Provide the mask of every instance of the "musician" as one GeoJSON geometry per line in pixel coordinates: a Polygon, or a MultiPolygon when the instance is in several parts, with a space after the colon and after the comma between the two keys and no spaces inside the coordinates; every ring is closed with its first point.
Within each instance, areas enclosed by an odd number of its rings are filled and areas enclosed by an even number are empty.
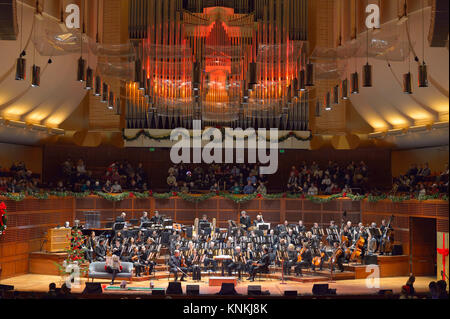
{"type": "Polygon", "coordinates": [[[307,242],[304,242],[303,245],[302,249],[300,249],[299,254],[301,258],[299,258],[300,260],[301,261],[296,263],[295,271],[297,276],[303,276],[302,271],[303,268],[310,268],[312,265],[312,255],[311,251],[308,246],[307,242]]]}
{"type": "Polygon", "coordinates": [[[259,214],[253,222],[253,226],[256,227],[257,227],[258,224],[263,223],[264,223],[264,221],[262,217],[263,216],[259,214]]]}
{"type": "Polygon", "coordinates": [[[259,262],[251,266],[250,271],[250,277],[247,279],[253,282],[257,273],[265,272],[269,272],[270,258],[269,251],[267,247],[264,247],[263,250],[264,253],[259,262]]]}
{"type": "Polygon", "coordinates": [[[306,227],[303,225],[303,221],[301,219],[298,223],[298,224],[295,229],[298,234],[303,233],[306,231],[306,227]]]}
{"type": "Polygon", "coordinates": [[[144,223],[148,223],[150,221],[148,217],[148,212],[144,211],[142,217],[140,219],[140,226],[141,228],[144,223]]]}
{"type": "MultiPolygon", "coordinates": [[[[336,242],[333,244],[334,248],[333,255],[336,256],[335,261],[335,262],[338,266],[339,270],[342,272],[344,272],[344,268],[343,264],[344,258],[345,258],[344,253],[338,242],[336,242]]],[[[334,264],[332,263],[330,263],[331,270],[334,271],[334,264]]]]}
{"type": "Polygon", "coordinates": [[[152,223],[157,224],[159,225],[163,223],[163,218],[160,216],[159,211],[155,211],[154,214],[154,215],[150,220],[152,223]]]}
{"type": "Polygon", "coordinates": [[[391,230],[392,232],[393,228],[391,225],[387,225],[387,223],[385,219],[383,219],[381,223],[380,229],[383,235],[387,229],[391,230]]]}
{"type": "Polygon", "coordinates": [[[286,233],[288,232],[290,228],[289,229],[289,224],[287,220],[285,220],[284,223],[285,224],[279,225],[279,232],[282,233],[286,233]]]}
{"type": "Polygon", "coordinates": [[[339,234],[338,227],[335,223],[334,221],[330,221],[330,224],[328,228],[327,227],[328,233],[327,240],[332,246],[334,242],[339,241],[339,234]]]}
{"type": "Polygon", "coordinates": [[[120,242],[121,241],[117,239],[114,241],[114,245],[112,249],[112,254],[118,256],[119,258],[122,252],[122,246],[120,242]]]}
{"type": "Polygon", "coordinates": [[[117,216],[115,222],[118,223],[125,223],[126,213],[124,212],[122,212],[121,215],[117,216]]]}
{"type": "Polygon", "coordinates": [[[312,228],[311,229],[311,233],[314,235],[319,235],[319,231],[320,229],[318,223],[314,223],[312,228]]]}
{"type": "Polygon", "coordinates": [[[242,211],[241,214],[240,220],[240,224],[241,224],[243,229],[246,230],[251,226],[251,220],[249,216],[247,215],[246,211],[242,211]]]}
{"type": "Polygon", "coordinates": [[[209,243],[209,247],[205,252],[204,264],[205,270],[206,271],[208,270],[208,266],[211,265],[212,267],[211,271],[214,272],[216,271],[218,264],[217,266],[217,262],[214,258],[214,256],[217,256],[217,250],[215,247],[215,243],[216,242],[212,241],[209,243]]]}
{"type": "Polygon", "coordinates": [[[244,269],[245,268],[246,260],[245,254],[241,251],[241,247],[240,246],[236,246],[232,256],[233,256],[232,262],[228,264],[227,268],[228,270],[228,275],[232,277],[232,272],[237,270],[238,272],[238,279],[241,280],[241,273],[244,269]]]}
{"type": "Polygon", "coordinates": [[[177,282],[178,278],[178,272],[182,272],[182,276],[180,280],[181,281],[185,281],[185,280],[187,269],[186,267],[182,267],[182,259],[181,261],[180,251],[176,250],[175,250],[173,255],[170,257],[169,262],[170,272],[174,274],[175,278],[175,282],[177,282]]]}
{"type": "Polygon", "coordinates": [[[93,261],[93,257],[96,245],[96,238],[95,233],[93,230],[90,235],[86,240],[86,246],[85,255],[85,259],[89,261],[91,264],[93,261]]]}
{"type": "Polygon", "coordinates": [[[193,280],[198,281],[202,280],[201,279],[201,256],[198,252],[198,250],[194,248],[191,253],[186,260],[187,264],[187,265],[192,273],[193,280]]]}
{"type": "Polygon", "coordinates": [[[267,237],[267,242],[273,247],[277,245],[278,240],[278,236],[276,235],[275,234],[274,229],[271,229],[267,237]]]}
{"type": "Polygon", "coordinates": [[[290,277],[292,265],[293,266],[296,265],[298,256],[294,245],[290,243],[287,249],[287,260],[285,260],[283,265],[284,275],[289,275],[290,277]]]}
{"type": "Polygon", "coordinates": [[[349,227],[348,224],[346,224],[343,229],[342,233],[342,237],[343,236],[347,237],[348,240],[350,244],[351,243],[353,242],[353,236],[352,232],[351,232],[349,227]]]}
{"type": "Polygon", "coordinates": [[[117,231],[114,236],[113,238],[113,242],[116,242],[114,241],[119,240],[121,244],[122,244],[124,240],[124,236],[123,236],[121,231],[117,231]]]}
{"type": "MultiPolygon", "coordinates": [[[[314,257],[320,257],[320,264],[318,265],[319,269],[319,271],[322,271],[324,262],[328,260],[328,256],[326,250],[326,248],[322,242],[320,242],[320,246],[318,248],[314,249],[314,257]]],[[[316,265],[312,264],[312,270],[315,271],[315,269],[316,265]]]]}
{"type": "Polygon", "coordinates": [[[142,255],[138,247],[136,246],[134,246],[133,250],[130,257],[130,261],[132,262],[135,270],[135,273],[136,277],[140,277],[141,273],[143,268],[140,262],[142,257],[142,255]]]}
{"type": "Polygon", "coordinates": [[[148,273],[150,274],[152,273],[155,266],[156,266],[156,262],[152,260],[152,255],[154,255],[151,250],[147,250],[144,245],[141,248],[141,257],[139,261],[142,267],[145,268],[147,267],[148,269],[148,273]]]}
{"type": "Polygon", "coordinates": [[[99,245],[96,246],[94,250],[95,252],[96,257],[96,261],[100,261],[101,262],[105,261],[107,252],[105,241],[102,237],[99,242],[99,245]]]}

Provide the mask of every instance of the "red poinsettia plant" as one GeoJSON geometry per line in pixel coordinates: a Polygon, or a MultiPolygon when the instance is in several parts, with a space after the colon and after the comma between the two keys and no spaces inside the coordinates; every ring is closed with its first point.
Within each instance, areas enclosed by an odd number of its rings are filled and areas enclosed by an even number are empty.
{"type": "Polygon", "coordinates": [[[7,227],[6,222],[7,224],[7,219],[6,210],[7,208],[5,203],[1,201],[0,206],[0,236],[4,234],[6,230],[7,227]]]}

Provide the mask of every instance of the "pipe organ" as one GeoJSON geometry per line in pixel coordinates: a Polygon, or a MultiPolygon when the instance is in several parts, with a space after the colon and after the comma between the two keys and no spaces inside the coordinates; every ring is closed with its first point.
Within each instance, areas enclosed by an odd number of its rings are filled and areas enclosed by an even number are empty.
{"type": "Polygon", "coordinates": [[[147,128],[168,129],[182,126],[190,129],[193,119],[202,120],[204,126],[219,126],[265,128],[277,128],[289,130],[308,130],[309,93],[301,85],[305,81],[307,42],[307,0],[129,0],[129,36],[136,50],[135,73],[134,81],[126,83],[126,116],[127,128],[147,128]]]}

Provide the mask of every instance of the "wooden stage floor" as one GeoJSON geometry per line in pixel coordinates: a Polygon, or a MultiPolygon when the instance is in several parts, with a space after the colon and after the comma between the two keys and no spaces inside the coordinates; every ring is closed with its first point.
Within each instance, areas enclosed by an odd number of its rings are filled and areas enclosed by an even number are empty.
{"type": "MultiPolygon", "coordinates": [[[[343,280],[332,282],[325,281],[315,283],[328,283],[331,289],[336,289],[338,295],[368,295],[377,294],[380,289],[392,289],[394,293],[400,293],[401,288],[407,281],[408,277],[393,277],[389,278],[380,278],[380,288],[367,288],[365,279],[347,280],[343,280]]],[[[239,294],[247,295],[247,287],[250,285],[260,285],[262,291],[270,291],[271,296],[277,296],[284,295],[284,290],[296,290],[301,295],[312,295],[312,288],[314,283],[304,283],[289,281],[284,284],[280,284],[280,280],[265,278],[264,279],[251,282],[244,280],[238,283],[236,290],[239,294]]],[[[1,279],[0,284],[9,285],[13,285],[15,290],[27,292],[44,292],[48,291],[48,285],[53,282],[59,287],[63,282],[62,277],[58,276],[44,275],[29,274],[2,280],[1,279]]],[[[182,283],[183,292],[186,293],[186,285],[200,285],[200,295],[210,295],[218,293],[221,287],[209,287],[207,276],[200,282],[196,282],[189,280],[182,283]]],[[[415,285],[417,293],[424,293],[428,292],[428,286],[431,281],[435,281],[436,277],[417,277],[415,285]]],[[[168,284],[168,279],[153,280],[154,288],[167,288],[168,284]]],[[[151,281],[141,281],[137,282],[127,283],[131,287],[149,287],[151,281]]],[[[81,288],[74,288],[72,292],[79,293],[84,289],[86,279],[81,279],[81,288]]],[[[93,282],[99,282],[105,285],[109,285],[109,281],[98,279],[93,282]]],[[[116,281],[116,285],[120,284],[120,281],[116,281]]],[[[114,292],[104,292],[110,294],[114,294],[114,292]]],[[[137,293],[142,295],[142,292],[137,293]]]]}

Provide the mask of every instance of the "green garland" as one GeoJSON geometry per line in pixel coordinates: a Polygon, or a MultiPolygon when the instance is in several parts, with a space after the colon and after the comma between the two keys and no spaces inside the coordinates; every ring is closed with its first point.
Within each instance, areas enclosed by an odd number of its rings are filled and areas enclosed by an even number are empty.
{"type": "MultiPolygon", "coordinates": [[[[149,132],[145,130],[141,130],[133,136],[131,137],[125,135],[125,131],[123,129],[122,134],[123,141],[131,142],[135,141],[143,136],[148,139],[158,141],[158,142],[162,141],[166,141],[170,140],[170,134],[162,135],[153,135],[149,132]]],[[[281,143],[291,138],[304,142],[311,141],[313,136],[311,131],[308,137],[303,137],[294,132],[290,132],[284,136],[278,138],[278,143],[281,143]]],[[[226,136],[225,132],[221,128],[222,134],[222,140],[226,136]]],[[[270,138],[266,138],[266,142],[271,142],[270,138]]],[[[250,137],[246,136],[245,139],[246,140],[250,137]]],[[[191,136],[188,137],[191,138],[191,136]]]]}
{"type": "Polygon", "coordinates": [[[0,193],[0,196],[4,197],[8,200],[19,202],[24,200],[27,196],[35,199],[44,200],[49,199],[51,195],[60,198],[70,197],[79,198],[85,198],[92,195],[96,195],[103,199],[115,202],[119,202],[129,198],[144,199],[154,198],[156,199],[167,200],[173,197],[177,197],[188,202],[197,203],[204,201],[217,196],[230,200],[236,203],[244,203],[256,199],[274,200],[283,198],[294,199],[305,199],[318,204],[327,203],[342,198],[347,198],[353,201],[361,201],[366,199],[371,203],[375,203],[387,199],[395,203],[399,203],[410,200],[428,201],[429,200],[439,200],[448,201],[448,195],[437,194],[431,195],[419,196],[405,195],[401,196],[383,195],[357,195],[341,193],[325,197],[321,197],[301,194],[282,193],[268,194],[237,195],[224,192],[209,193],[200,195],[194,195],[190,194],[173,192],[163,193],[154,193],[150,190],[142,193],[136,192],[126,192],[115,195],[101,192],[85,192],[81,193],[67,192],[54,192],[32,193],[28,194],[24,193],[15,194],[11,193],[0,193]]]}

